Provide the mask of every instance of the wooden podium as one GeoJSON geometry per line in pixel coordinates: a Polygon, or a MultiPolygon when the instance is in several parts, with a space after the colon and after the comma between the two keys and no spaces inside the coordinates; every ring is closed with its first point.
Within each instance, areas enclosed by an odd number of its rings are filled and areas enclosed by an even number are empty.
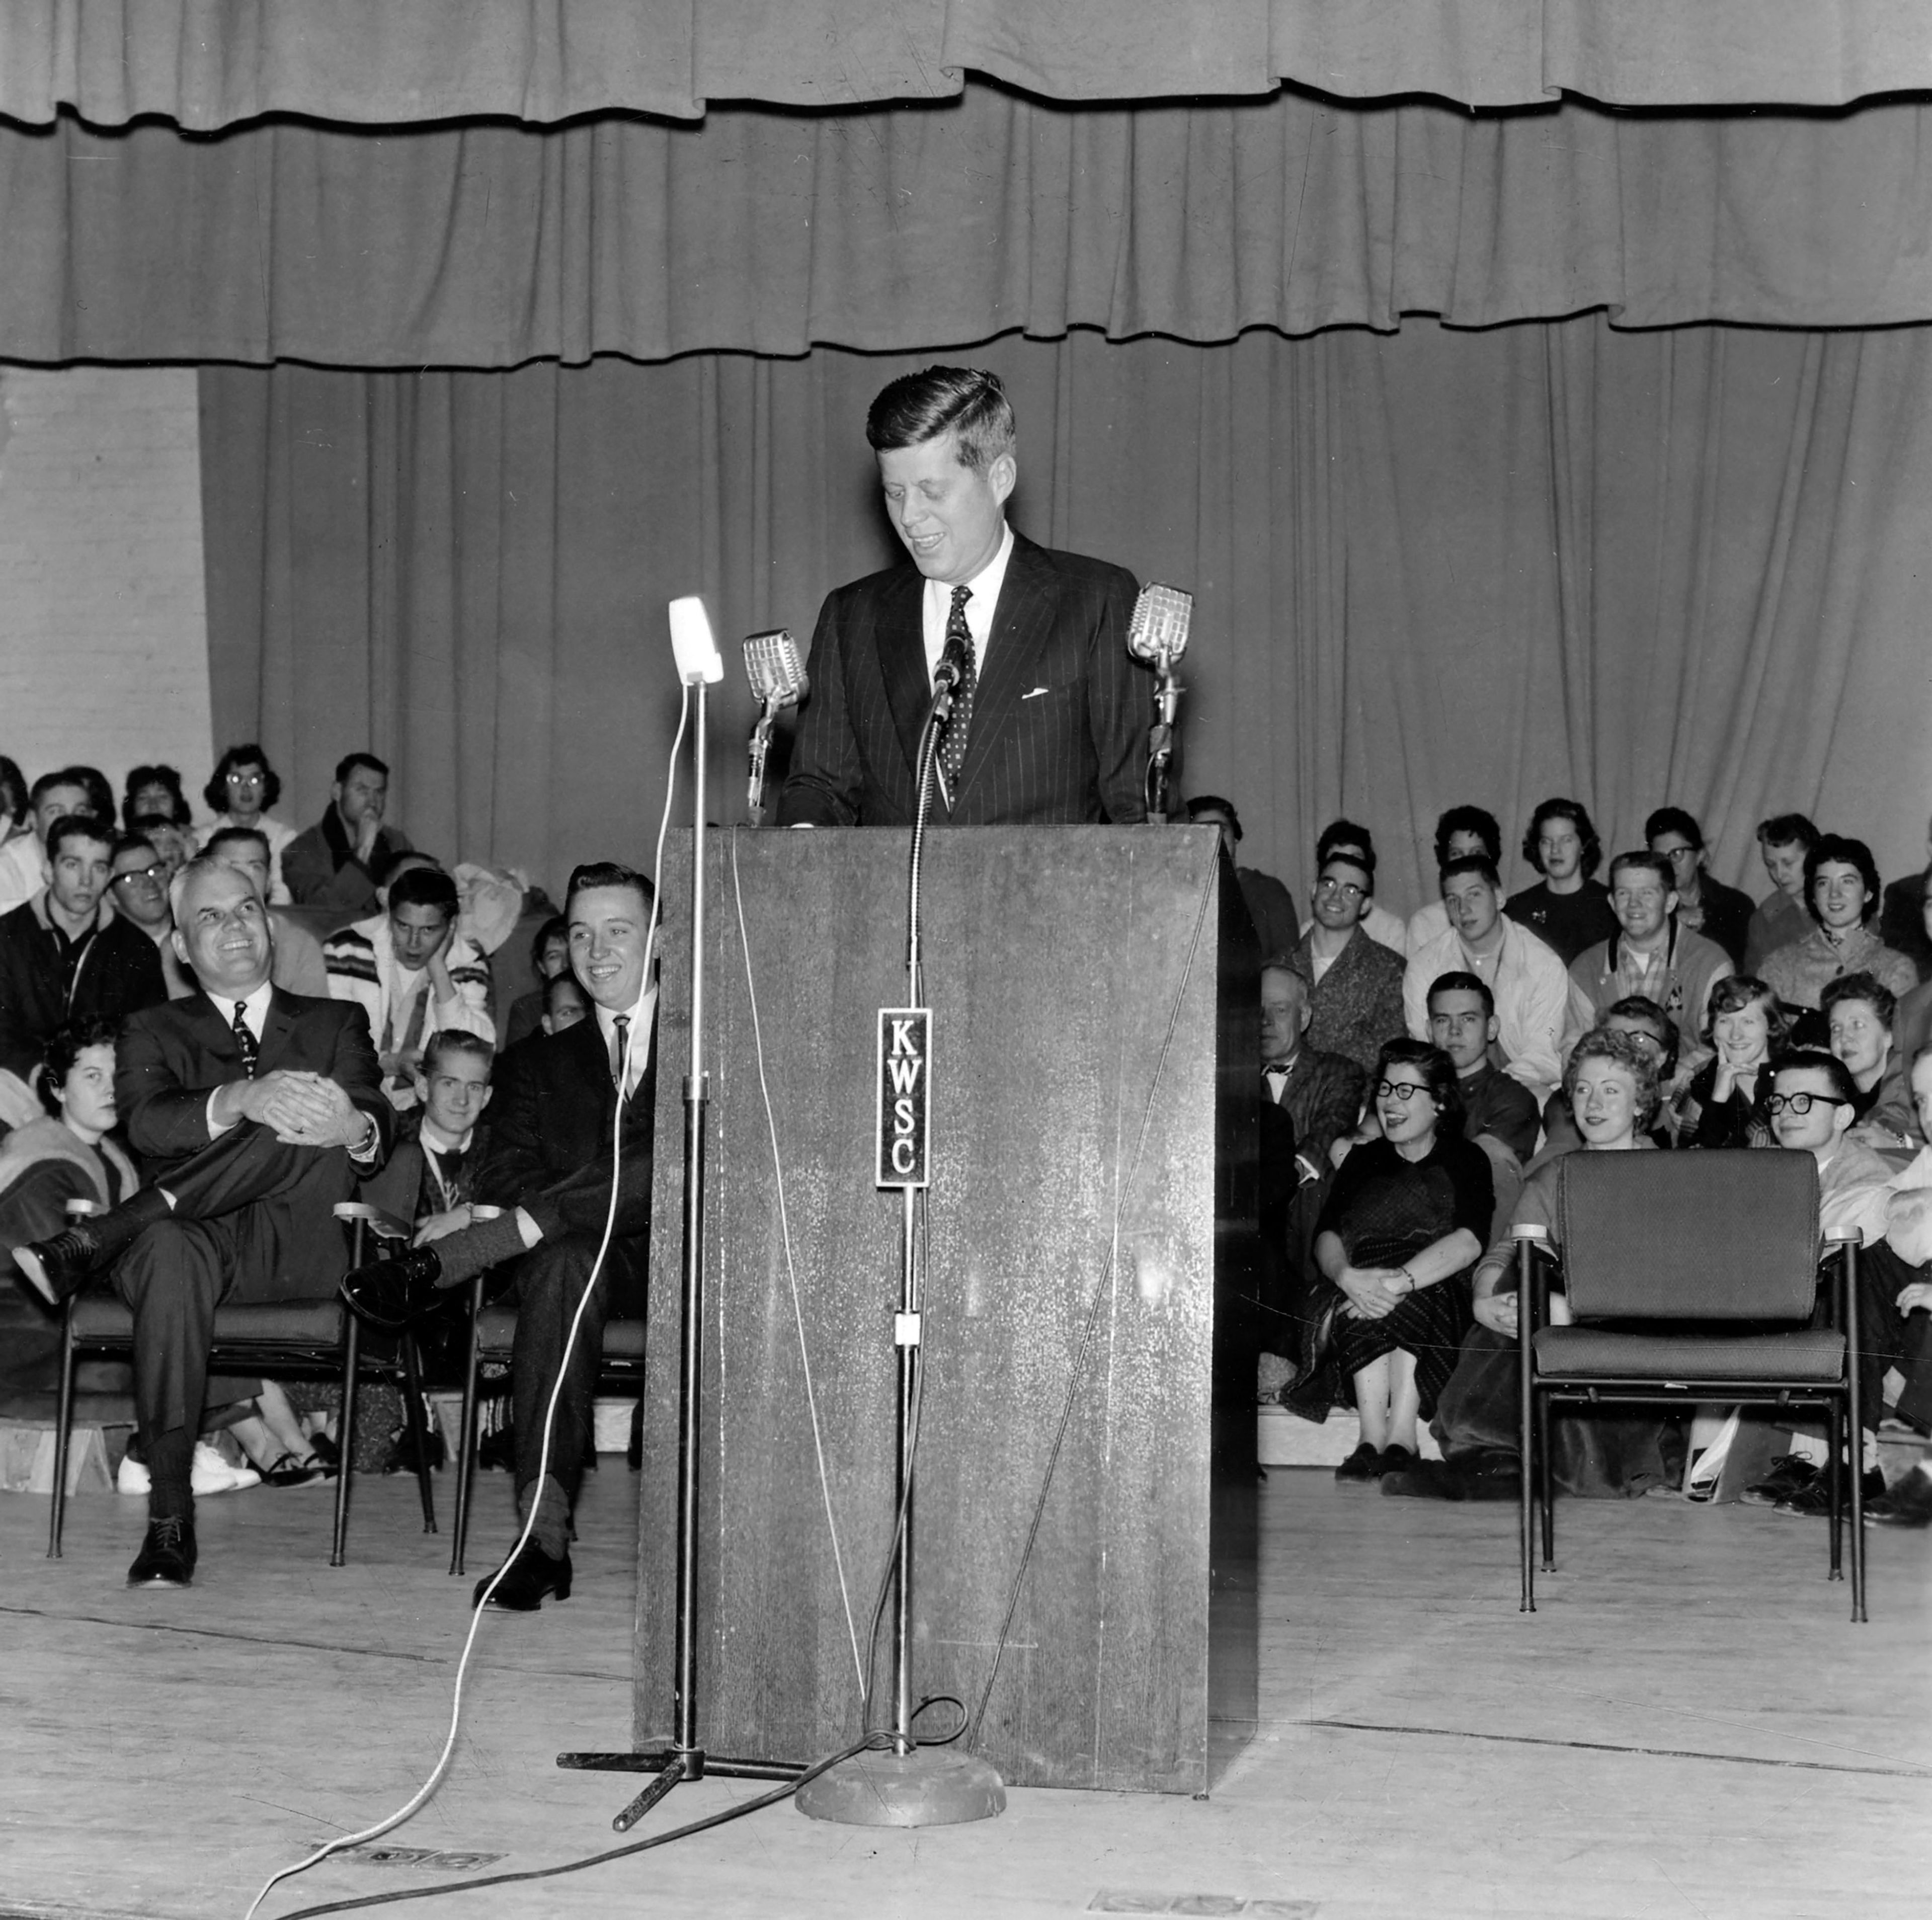
{"type": "MultiPolygon", "coordinates": [[[[926,839],[922,942],[932,1028],[932,1156],[922,1418],[914,1507],[913,1700],[948,1694],[977,1709],[1070,1388],[1074,1406],[976,1750],[1011,1784],[1198,1792],[1252,1732],[1256,1688],[1253,1328],[1258,1004],[1255,937],[1214,828],[940,829],[926,839]],[[1084,1370],[1072,1370],[1097,1289],[1104,1297],[1084,1370]]],[[[806,1763],[891,1720],[890,1618],[880,1628],[873,1708],[862,1720],[856,1674],[894,1525],[895,1352],[903,1219],[900,1193],[874,1186],[877,1012],[904,1004],[907,831],[735,832],[707,834],[706,1056],[711,1066],[698,1596],[698,1738],[713,1754],[806,1763]],[[746,976],[748,948],[796,1273],[796,1316],[746,976]],[[801,1317],[849,1606],[842,1598],[800,1360],[801,1317]]],[[[662,1743],[671,1730],[683,1079],[688,1060],[689,841],[667,862],[634,1726],[639,1748],[662,1743]]],[[[930,1738],[957,1723],[942,1705],[914,1726],[930,1738]]]]}

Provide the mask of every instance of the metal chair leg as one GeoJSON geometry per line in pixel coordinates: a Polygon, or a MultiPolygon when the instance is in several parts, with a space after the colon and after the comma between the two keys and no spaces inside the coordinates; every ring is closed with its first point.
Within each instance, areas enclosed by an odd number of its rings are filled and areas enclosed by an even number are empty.
{"type": "Polygon", "coordinates": [[[359,1319],[345,1306],[341,1409],[338,1439],[338,1479],[330,1566],[339,1567],[345,1564],[346,1531],[354,1450],[354,1427],[360,1369],[359,1319]]]}
{"type": "Polygon", "coordinates": [[[63,1316],[60,1375],[58,1392],[56,1441],[47,1558],[61,1558],[73,1408],[76,1357],[73,1322],[74,1303],[70,1298],[63,1316]]]}
{"type": "Polygon", "coordinates": [[[1538,1493],[1541,1521],[1542,1565],[1544,1571],[1555,1571],[1554,1550],[1553,1461],[1551,1396],[1546,1393],[1540,1397],[1536,1409],[1538,1424],[1538,1493]]]}
{"type": "Polygon", "coordinates": [[[1827,1478],[1828,1548],[1828,1580],[1842,1580],[1842,1526],[1844,1490],[1841,1480],[1844,1459],[1843,1411],[1838,1400],[1830,1402],[1827,1411],[1827,1478]]]}
{"type": "Polygon", "coordinates": [[[424,1516],[424,1532],[430,1534],[437,1532],[428,1450],[428,1432],[418,1352],[413,1334],[405,1331],[398,1342],[405,1385],[405,1430],[415,1450],[417,1480],[424,1516]]]}
{"type": "Polygon", "coordinates": [[[1865,1622],[1863,1474],[1863,1424],[1861,1378],[1862,1348],[1856,1241],[1843,1250],[1843,1270],[1844,1283],[1847,1412],[1852,1608],[1851,1618],[1854,1624],[1865,1622]]]}
{"type": "Polygon", "coordinates": [[[484,1275],[478,1273],[472,1283],[463,1401],[459,1427],[452,1557],[449,1572],[454,1576],[463,1574],[472,1489],[478,1420],[478,1324],[484,1304],[484,1275]]]}

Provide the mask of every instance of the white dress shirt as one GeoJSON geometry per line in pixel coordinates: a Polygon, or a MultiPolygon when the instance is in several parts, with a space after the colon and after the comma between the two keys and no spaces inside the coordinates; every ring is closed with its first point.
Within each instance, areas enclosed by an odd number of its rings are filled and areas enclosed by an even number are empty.
{"type": "MultiPolygon", "coordinates": [[[[974,645],[976,674],[983,675],[994,612],[1014,542],[1012,530],[1006,526],[993,560],[967,584],[971,594],[965,606],[966,620],[974,645]]],[[[935,673],[944,650],[946,628],[950,616],[953,587],[946,582],[929,578],[926,581],[922,604],[923,632],[928,676],[935,673]]]]}

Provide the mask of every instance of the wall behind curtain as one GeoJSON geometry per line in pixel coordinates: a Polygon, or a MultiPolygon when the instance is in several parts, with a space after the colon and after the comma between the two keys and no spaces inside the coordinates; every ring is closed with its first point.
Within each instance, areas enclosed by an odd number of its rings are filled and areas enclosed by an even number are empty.
{"type": "MultiPolygon", "coordinates": [[[[1040,540],[1106,556],[1198,595],[1184,717],[1187,784],[1234,797],[1250,830],[1244,858],[1303,885],[1305,848],[1334,812],[1366,818],[1383,843],[1383,897],[1403,906],[1423,898],[1430,826],[1443,806],[1473,799],[1494,808],[1513,835],[1545,794],[1583,797],[1612,846],[1634,841],[1647,808],[1668,798],[1704,819],[1720,873],[1762,890],[1750,844],[1758,818],[1792,806],[1872,840],[1888,874],[1922,862],[1932,703],[1919,574],[1932,526],[1932,345],[1924,329],[1824,334],[1708,328],[1623,334],[1597,316],[1468,333],[1412,321],[1394,338],[1340,329],[1301,340],[1256,332],[1228,346],[1002,338],[963,356],[1007,380],[1022,423],[1016,524],[1040,540]]],[[[202,374],[204,496],[217,736],[263,738],[311,817],[340,752],[366,743],[395,762],[398,817],[434,851],[524,865],[554,887],[576,858],[648,854],[677,706],[662,610],[674,595],[704,592],[723,640],[776,623],[806,634],[827,588],[893,558],[860,430],[866,401],[887,378],[933,358],[819,350],[795,361],[701,354],[667,363],[412,374],[211,368],[202,374]]],[[[743,818],[742,743],[753,715],[734,662],[716,704],[711,818],[743,818]]]]}

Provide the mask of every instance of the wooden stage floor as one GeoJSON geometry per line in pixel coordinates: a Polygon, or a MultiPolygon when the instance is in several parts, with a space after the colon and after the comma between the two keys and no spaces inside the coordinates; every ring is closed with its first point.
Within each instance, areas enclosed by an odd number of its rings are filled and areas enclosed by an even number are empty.
{"type": "MultiPolygon", "coordinates": [[[[1822,1523],[1652,1500],[1560,1508],[1562,1564],[1533,1619],[1516,1612],[1513,1510],[1396,1502],[1309,1469],[1274,1470],[1263,1492],[1262,1726],[1207,1802],[1043,1790],[1016,1792],[1003,1819],[911,1834],[818,1826],[784,1804],[672,1846],[548,1882],[404,1901],[404,1916],[981,1916],[1018,1920],[1090,1911],[1586,1920],[1920,1920],[1932,1901],[1932,1534],[1872,1530],[1870,1626],[1850,1625],[1846,1588],[1824,1582],[1822,1523]]],[[[327,1495],[260,1490],[202,1503],[202,1577],[185,1595],[127,1591],[140,1504],[94,1494],[73,1503],[64,1562],[44,1559],[44,1498],[0,1496],[0,1685],[6,1753],[0,1815],[0,1916],[240,1916],[262,1879],[327,1836],[362,1827],[408,1798],[440,1748],[468,1587],[446,1576],[448,1540],[422,1537],[412,1482],[360,1485],[348,1568],[326,1567],[327,1495]]],[[[608,1825],[633,1782],[556,1769],[559,1749],[627,1745],[636,1484],[609,1461],[584,1502],[576,1595],[566,1605],[486,1622],[452,1778],[388,1847],[502,1856],[485,1873],[556,1864],[620,1844],[608,1825]]],[[[422,1861],[331,1861],[270,1896],[268,1916],[466,1876],[422,1861]]],[[[716,1781],[681,1790],[650,1824],[674,1824],[752,1794],[748,1784],[716,1781]]],[[[482,1478],[475,1558],[489,1565],[509,1525],[506,1481],[482,1478]]]]}

